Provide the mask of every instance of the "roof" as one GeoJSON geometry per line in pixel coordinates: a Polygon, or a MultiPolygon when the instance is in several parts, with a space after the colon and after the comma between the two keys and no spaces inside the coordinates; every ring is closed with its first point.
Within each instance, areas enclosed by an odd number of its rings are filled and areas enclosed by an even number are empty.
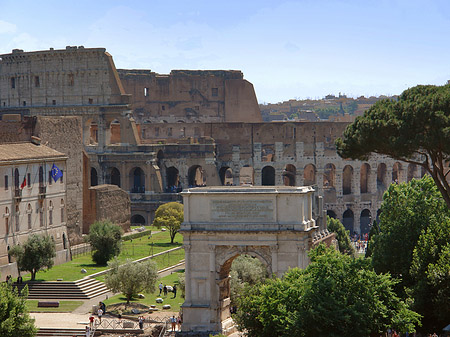
{"type": "Polygon", "coordinates": [[[0,162],[31,160],[59,159],[63,160],[68,158],[63,153],[59,152],[48,147],[44,145],[36,145],[30,142],[26,143],[18,143],[0,144],[0,162]]]}

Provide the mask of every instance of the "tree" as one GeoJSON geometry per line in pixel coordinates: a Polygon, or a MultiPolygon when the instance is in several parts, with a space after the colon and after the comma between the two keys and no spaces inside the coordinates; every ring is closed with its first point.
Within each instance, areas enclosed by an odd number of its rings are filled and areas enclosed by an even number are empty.
{"type": "Polygon", "coordinates": [[[109,288],[114,292],[122,292],[125,296],[128,304],[132,298],[137,296],[141,292],[151,292],[155,291],[155,287],[158,276],[156,262],[149,260],[139,263],[134,263],[130,260],[127,260],[125,264],[121,265],[117,259],[112,260],[107,264],[111,269],[109,273],[106,275],[105,282],[108,288],[109,288]]]}
{"type": "Polygon", "coordinates": [[[36,335],[37,329],[34,325],[34,321],[27,312],[26,302],[28,294],[28,289],[27,285],[19,295],[17,288],[13,288],[10,283],[5,282],[0,284],[0,336],[5,337],[32,337],[36,335]]]}
{"type": "Polygon", "coordinates": [[[346,230],[343,224],[337,219],[332,218],[327,215],[327,227],[329,231],[336,233],[336,238],[338,242],[340,252],[351,256],[355,256],[356,252],[351,242],[349,234],[349,230],[346,230]]]}
{"type": "Polygon", "coordinates": [[[169,202],[158,207],[155,213],[155,218],[153,222],[153,225],[159,228],[164,227],[168,228],[170,233],[171,243],[173,243],[175,235],[179,231],[181,223],[184,221],[183,205],[177,202],[169,202]]]}
{"type": "Polygon", "coordinates": [[[230,276],[230,298],[232,305],[236,305],[237,297],[239,297],[243,290],[246,285],[254,285],[262,281],[269,276],[266,266],[258,259],[252,257],[248,255],[239,255],[233,262],[231,267],[230,276]]]}
{"type": "Polygon", "coordinates": [[[10,254],[15,257],[19,271],[27,271],[31,272],[31,280],[34,281],[38,271],[45,268],[50,269],[54,264],[54,259],[56,255],[56,249],[54,240],[50,236],[31,234],[23,245],[16,245],[10,250],[10,254]]]}
{"type": "Polygon", "coordinates": [[[103,221],[97,222],[91,225],[89,233],[86,239],[87,242],[89,242],[93,250],[93,256],[92,254],[93,261],[100,265],[105,265],[112,257],[117,256],[120,252],[121,248],[121,244],[122,230],[120,226],[114,224],[109,221],[103,221]]]}
{"type": "Polygon", "coordinates": [[[419,321],[420,315],[408,309],[407,305],[394,293],[393,288],[396,281],[388,274],[376,274],[370,264],[370,259],[354,258],[322,245],[310,252],[311,264],[304,270],[296,268],[289,270],[282,279],[268,279],[263,283],[247,288],[245,293],[239,298],[239,307],[235,318],[240,330],[246,329],[248,337],[291,336],[358,337],[381,333],[389,327],[393,327],[402,332],[412,332],[419,321]]]}
{"type": "Polygon", "coordinates": [[[428,226],[431,218],[435,217],[438,222],[443,222],[450,212],[430,176],[425,176],[420,180],[414,179],[408,183],[392,184],[384,194],[380,216],[379,233],[370,238],[369,246],[372,252],[372,263],[377,272],[385,273],[389,272],[393,276],[402,280],[398,288],[402,290],[404,286],[409,287],[415,282],[410,274],[414,250],[421,234],[428,226]]]}
{"type": "Polygon", "coordinates": [[[353,123],[347,126],[342,138],[336,140],[337,151],[340,157],[366,160],[371,153],[377,153],[387,155],[395,159],[418,165],[423,168],[431,175],[447,205],[450,209],[450,186],[446,179],[449,171],[446,165],[450,158],[450,102],[450,85],[441,86],[425,85],[420,85],[404,91],[397,100],[380,100],[361,116],[357,117],[353,123]]]}

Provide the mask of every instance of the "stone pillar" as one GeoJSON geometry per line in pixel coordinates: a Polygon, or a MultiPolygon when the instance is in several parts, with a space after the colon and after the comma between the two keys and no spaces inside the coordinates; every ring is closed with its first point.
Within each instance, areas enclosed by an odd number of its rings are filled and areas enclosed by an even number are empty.
{"type": "Polygon", "coordinates": [[[302,142],[296,142],[295,145],[295,149],[296,161],[298,162],[302,160],[304,156],[304,143],[302,142]]]}
{"type": "Polygon", "coordinates": [[[276,276],[280,276],[278,274],[278,246],[277,244],[275,245],[270,246],[271,255],[272,259],[272,273],[276,275],[276,276]]]}
{"type": "Polygon", "coordinates": [[[131,190],[129,182],[129,176],[127,170],[127,166],[125,161],[121,161],[120,164],[120,169],[121,187],[122,189],[128,192],[132,191],[131,190]]]}
{"type": "Polygon", "coordinates": [[[352,191],[354,196],[360,196],[360,167],[354,167],[352,179],[352,191]]]}
{"type": "Polygon", "coordinates": [[[278,186],[282,186],[284,185],[283,172],[284,171],[283,169],[275,168],[275,185],[278,186]]]}
{"type": "Polygon", "coordinates": [[[240,146],[233,146],[232,151],[232,159],[233,165],[232,163],[233,177],[233,185],[238,186],[240,185],[240,164],[239,166],[240,158],[240,146]]]}
{"type": "Polygon", "coordinates": [[[321,195],[323,195],[323,181],[324,169],[322,168],[317,168],[316,171],[316,181],[318,192],[321,195]]]}
{"type": "Polygon", "coordinates": [[[376,163],[374,163],[370,165],[370,174],[368,184],[368,189],[370,193],[375,194],[377,193],[377,167],[376,163]]]}
{"type": "Polygon", "coordinates": [[[210,294],[211,309],[215,309],[217,308],[218,298],[216,280],[216,274],[215,261],[216,257],[215,250],[216,246],[214,245],[210,245],[208,246],[209,250],[209,268],[210,274],[209,272],[210,294]]]}
{"type": "Polygon", "coordinates": [[[254,143],[253,148],[253,155],[254,163],[260,163],[261,161],[261,153],[262,147],[261,143],[254,143]]]}
{"type": "Polygon", "coordinates": [[[255,186],[261,186],[262,184],[262,178],[261,169],[255,169],[254,172],[254,180],[255,186]]]}
{"type": "Polygon", "coordinates": [[[296,172],[296,186],[303,186],[304,184],[304,168],[303,168],[298,169],[297,167],[296,172]]]}
{"type": "Polygon", "coordinates": [[[192,298],[191,273],[190,275],[191,267],[191,258],[190,254],[191,246],[190,244],[184,244],[183,247],[185,251],[185,303],[183,303],[187,306],[191,305],[192,298]]]}
{"type": "Polygon", "coordinates": [[[278,162],[282,161],[283,159],[283,152],[284,154],[283,143],[281,142],[275,142],[275,161],[278,162]]]}
{"type": "Polygon", "coordinates": [[[97,138],[98,143],[98,147],[99,149],[103,149],[105,147],[106,143],[106,124],[105,119],[103,114],[99,114],[98,117],[98,123],[97,128],[98,126],[97,134],[98,140],[97,138]]]}
{"type": "Polygon", "coordinates": [[[339,198],[343,196],[343,172],[341,168],[336,168],[335,173],[335,184],[336,196],[339,198]]]}
{"type": "MultiPolygon", "coordinates": [[[[151,191],[152,191],[151,181],[152,171],[153,170],[152,163],[150,160],[148,160],[144,163],[146,163],[146,167],[145,182],[145,192],[147,193],[151,191]]],[[[164,190],[164,185],[163,188],[164,190]]]]}

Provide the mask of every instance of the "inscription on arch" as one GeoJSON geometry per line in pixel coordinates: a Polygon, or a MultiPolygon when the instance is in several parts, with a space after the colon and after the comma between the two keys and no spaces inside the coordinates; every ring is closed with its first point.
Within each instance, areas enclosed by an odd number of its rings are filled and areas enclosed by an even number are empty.
{"type": "Polygon", "coordinates": [[[226,222],[236,222],[237,219],[247,222],[273,221],[274,205],[273,200],[211,200],[211,219],[215,221],[226,222]]]}

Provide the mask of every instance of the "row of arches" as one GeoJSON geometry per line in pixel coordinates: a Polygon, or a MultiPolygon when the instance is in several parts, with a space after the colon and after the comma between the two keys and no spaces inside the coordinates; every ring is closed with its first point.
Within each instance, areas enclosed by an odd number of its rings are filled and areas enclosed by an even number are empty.
{"type": "MultiPolygon", "coordinates": [[[[342,219],[340,219],[346,230],[349,230],[351,235],[357,233],[363,235],[370,232],[371,227],[373,222],[371,211],[368,209],[363,209],[359,215],[359,227],[355,221],[355,214],[349,207],[342,215],[342,219]]],[[[332,218],[338,219],[336,212],[332,210],[327,210],[327,215],[332,218]]],[[[376,216],[376,220],[379,221],[380,210],[378,210],[376,216]]]]}

